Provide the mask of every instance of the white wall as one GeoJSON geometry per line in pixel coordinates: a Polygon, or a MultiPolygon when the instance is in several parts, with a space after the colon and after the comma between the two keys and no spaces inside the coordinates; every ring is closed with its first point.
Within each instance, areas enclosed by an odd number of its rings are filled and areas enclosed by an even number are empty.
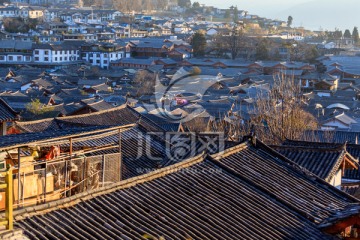
{"type": "Polygon", "coordinates": [[[350,127],[334,119],[335,120],[326,123],[321,126],[331,127],[334,127],[342,129],[349,129],[350,127]]]}
{"type": "Polygon", "coordinates": [[[329,183],[339,189],[341,189],[342,174],[342,170],[340,168],[336,173],[332,180],[331,179],[331,183],[329,183]]]}

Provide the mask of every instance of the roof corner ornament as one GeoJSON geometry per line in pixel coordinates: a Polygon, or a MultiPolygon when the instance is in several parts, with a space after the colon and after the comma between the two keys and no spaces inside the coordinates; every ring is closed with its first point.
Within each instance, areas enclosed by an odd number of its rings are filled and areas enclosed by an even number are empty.
{"type": "Polygon", "coordinates": [[[255,126],[256,125],[252,124],[250,130],[250,136],[249,136],[253,145],[256,146],[256,135],[255,126]]]}

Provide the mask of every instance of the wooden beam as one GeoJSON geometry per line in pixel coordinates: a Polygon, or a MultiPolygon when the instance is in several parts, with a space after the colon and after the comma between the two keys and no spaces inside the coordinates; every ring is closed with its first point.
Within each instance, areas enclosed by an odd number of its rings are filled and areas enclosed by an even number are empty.
{"type": "Polygon", "coordinates": [[[118,138],[119,143],[118,141],[119,152],[120,156],[119,155],[120,161],[119,159],[120,163],[120,170],[119,175],[120,177],[119,178],[121,182],[122,178],[122,170],[123,166],[122,161],[122,142],[121,144],[122,140],[122,133],[120,129],[119,130],[118,134],[119,140],[118,138]]]}
{"type": "Polygon", "coordinates": [[[0,147],[0,151],[9,150],[11,150],[17,148],[26,147],[32,145],[40,145],[43,143],[52,142],[50,141],[65,140],[71,138],[69,137],[73,138],[87,135],[92,134],[103,133],[114,130],[121,129],[126,129],[134,127],[137,124],[129,124],[121,126],[106,128],[107,129],[102,129],[90,131],[86,131],[86,129],[84,129],[84,132],[76,134],[70,134],[65,136],[55,137],[50,137],[47,139],[32,142],[16,144],[10,146],[4,147],[0,147]]]}
{"type": "Polygon", "coordinates": [[[6,174],[5,181],[7,185],[7,187],[5,193],[5,217],[7,221],[6,229],[11,230],[13,229],[13,177],[12,170],[9,166],[7,173],[6,174]]]}
{"type": "Polygon", "coordinates": [[[344,161],[345,159],[346,163],[350,164],[352,168],[353,166],[353,169],[358,169],[358,166],[346,156],[345,155],[344,161]]]}

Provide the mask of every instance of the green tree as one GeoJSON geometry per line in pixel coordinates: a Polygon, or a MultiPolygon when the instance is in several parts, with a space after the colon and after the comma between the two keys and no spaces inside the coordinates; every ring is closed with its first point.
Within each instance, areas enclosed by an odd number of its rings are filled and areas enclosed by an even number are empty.
{"type": "Polygon", "coordinates": [[[201,57],[205,55],[206,41],[205,35],[204,34],[200,32],[196,32],[193,36],[191,43],[193,48],[195,58],[196,57],[201,57]]]}
{"type": "Polygon", "coordinates": [[[263,39],[257,44],[256,48],[256,52],[255,56],[257,60],[268,60],[269,58],[269,51],[267,47],[268,45],[268,41],[265,39],[263,39]]]}
{"type": "Polygon", "coordinates": [[[319,53],[316,47],[317,46],[312,46],[308,48],[305,51],[305,56],[304,56],[306,61],[311,63],[315,63],[317,58],[319,57],[319,53]]]}
{"type": "Polygon", "coordinates": [[[200,3],[198,2],[194,2],[192,6],[192,8],[196,8],[194,9],[200,8],[200,3]]]}
{"type": "Polygon", "coordinates": [[[343,36],[345,37],[343,38],[351,38],[352,37],[351,33],[349,29],[346,29],[343,36]]]}
{"type": "Polygon", "coordinates": [[[358,28],[356,27],[354,27],[352,34],[353,39],[355,44],[358,44],[359,42],[359,35],[358,28]]]}
{"type": "Polygon", "coordinates": [[[281,56],[278,48],[277,47],[274,51],[272,58],[272,60],[279,61],[280,61],[282,57],[281,56]]]}
{"type": "Polygon", "coordinates": [[[341,39],[343,35],[342,31],[336,28],[334,34],[334,38],[337,39],[341,39]]]}
{"type": "MultiPolygon", "coordinates": [[[[178,0],[178,6],[187,8],[191,7],[191,1],[189,0],[178,0]]],[[[130,0],[129,2],[131,2],[130,0]]]]}
{"type": "Polygon", "coordinates": [[[40,42],[40,40],[38,36],[34,36],[33,41],[34,42],[37,44],[41,43],[40,42]]]}
{"type": "Polygon", "coordinates": [[[39,99],[35,99],[30,102],[31,103],[26,104],[26,110],[34,115],[40,115],[50,111],[53,111],[54,108],[52,107],[47,107],[42,103],[41,103],[39,99]]]}
{"type": "Polygon", "coordinates": [[[234,27],[232,33],[232,34],[229,39],[230,40],[228,48],[230,49],[231,53],[231,58],[234,60],[239,54],[241,50],[241,49],[245,48],[246,42],[246,38],[244,32],[236,27],[234,27]]]}
{"type": "Polygon", "coordinates": [[[224,17],[225,19],[229,19],[231,15],[230,11],[228,8],[225,12],[224,17]]]}
{"type": "Polygon", "coordinates": [[[35,18],[36,19],[29,19],[28,21],[28,25],[30,29],[35,30],[37,25],[39,24],[39,20],[35,18]]]}
{"type": "Polygon", "coordinates": [[[288,27],[292,27],[291,26],[293,22],[293,17],[292,16],[288,16],[287,25],[288,27]]]}
{"type": "Polygon", "coordinates": [[[233,13],[233,22],[236,22],[234,23],[238,22],[239,18],[238,20],[238,14],[239,14],[237,6],[235,8],[234,6],[233,13]]]}

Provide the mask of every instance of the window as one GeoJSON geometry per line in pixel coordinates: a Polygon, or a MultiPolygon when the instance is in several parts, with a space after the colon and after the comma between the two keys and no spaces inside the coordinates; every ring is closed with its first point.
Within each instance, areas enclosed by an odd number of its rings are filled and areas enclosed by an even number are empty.
{"type": "Polygon", "coordinates": [[[67,61],[67,57],[64,57],[64,61],[67,61]]]}
{"type": "Polygon", "coordinates": [[[97,57],[101,57],[100,56],[99,52],[98,54],[96,54],[97,57]]]}
{"type": "Polygon", "coordinates": [[[103,63],[106,64],[109,62],[106,60],[104,60],[103,63]]]}
{"type": "Polygon", "coordinates": [[[22,56],[17,56],[17,61],[22,61],[22,56]]]}
{"type": "Polygon", "coordinates": [[[62,57],[60,57],[59,60],[62,61],[62,57]]]}
{"type": "Polygon", "coordinates": [[[39,50],[35,50],[35,54],[38,55],[39,54],[39,50]]]}
{"type": "Polygon", "coordinates": [[[31,57],[30,56],[26,56],[25,59],[25,61],[30,61],[31,59],[31,57]]]}
{"type": "Polygon", "coordinates": [[[55,57],[55,61],[57,61],[57,59],[59,58],[55,57]]]}
{"type": "Polygon", "coordinates": [[[100,60],[96,60],[96,63],[99,64],[100,64],[100,60]]]}
{"type": "Polygon", "coordinates": [[[49,59],[50,58],[46,57],[45,56],[44,61],[49,61],[49,59]]]}
{"type": "Polygon", "coordinates": [[[45,53],[45,55],[48,55],[49,53],[50,52],[46,50],[45,53]]]}
{"type": "Polygon", "coordinates": [[[34,57],[35,61],[39,61],[39,57],[35,57],[35,59],[34,57]]]}
{"type": "Polygon", "coordinates": [[[0,56],[0,60],[2,61],[6,59],[5,58],[4,56],[0,56]]]}

